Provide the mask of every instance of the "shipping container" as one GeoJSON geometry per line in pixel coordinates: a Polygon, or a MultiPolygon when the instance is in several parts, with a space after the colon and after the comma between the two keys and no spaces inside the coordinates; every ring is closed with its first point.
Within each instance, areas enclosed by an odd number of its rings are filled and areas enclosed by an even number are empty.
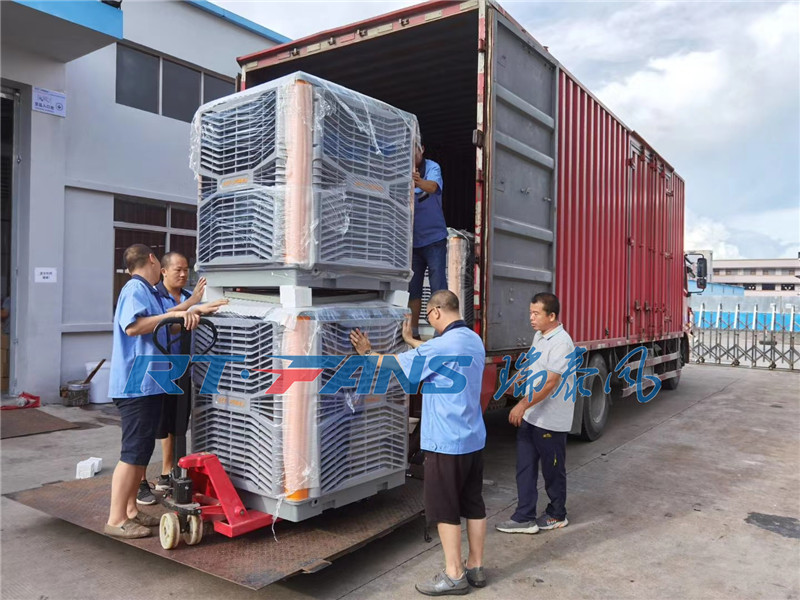
{"type": "MultiPolygon", "coordinates": [[[[683,251],[684,182],[667,162],[639,135],[610,111],[499,5],[490,0],[429,2],[314,35],[238,59],[241,66],[239,89],[246,89],[296,71],[308,72],[381,100],[418,116],[427,156],[441,164],[444,179],[443,206],[448,227],[475,232],[474,327],[484,341],[488,355],[484,383],[483,406],[505,404],[491,400],[504,355],[514,357],[530,347],[529,303],[535,292],[552,291],[562,300],[561,320],[577,344],[588,349],[583,363],[608,374],[629,351],[643,344],[649,351],[647,362],[628,363],[635,370],[660,377],[664,388],[676,387],[688,347],[684,332],[685,274],[683,251]]],[[[611,403],[600,377],[587,378],[588,398],[578,395],[572,431],[592,440],[602,433],[611,403]]],[[[633,394],[635,386],[627,385],[621,394],[633,394]]]]}

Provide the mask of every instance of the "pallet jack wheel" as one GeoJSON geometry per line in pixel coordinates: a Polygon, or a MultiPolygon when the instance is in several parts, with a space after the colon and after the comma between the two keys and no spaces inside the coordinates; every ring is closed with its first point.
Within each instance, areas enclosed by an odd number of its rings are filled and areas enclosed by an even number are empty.
{"type": "Polygon", "coordinates": [[[187,517],[187,530],[182,534],[183,540],[188,546],[199,544],[203,536],[203,523],[199,515],[191,515],[187,517]]]}
{"type": "Polygon", "coordinates": [[[164,513],[161,518],[159,530],[159,536],[162,547],[166,550],[174,549],[179,544],[181,535],[180,528],[180,522],[177,513],[164,513]]]}

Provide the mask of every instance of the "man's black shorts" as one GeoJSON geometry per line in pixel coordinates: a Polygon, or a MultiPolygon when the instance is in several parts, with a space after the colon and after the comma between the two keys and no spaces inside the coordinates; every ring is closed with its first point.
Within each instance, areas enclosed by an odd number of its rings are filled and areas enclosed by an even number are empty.
{"type": "Polygon", "coordinates": [[[176,435],[185,435],[188,428],[189,419],[191,407],[187,405],[186,412],[186,418],[182,427],[178,430],[177,423],[177,406],[179,401],[183,401],[176,395],[164,394],[161,415],[155,437],[159,439],[167,438],[169,434],[176,435]]]}
{"type": "Polygon", "coordinates": [[[125,463],[137,466],[148,466],[155,446],[156,430],[160,420],[162,405],[162,394],[131,398],[115,398],[114,402],[120,412],[122,436],[120,460],[125,463]]]}
{"type": "Polygon", "coordinates": [[[483,519],[486,515],[485,506],[482,496],[483,474],[483,450],[468,454],[458,455],[449,455],[426,451],[424,463],[424,505],[428,524],[441,523],[459,525],[461,516],[467,519],[483,519]]]}

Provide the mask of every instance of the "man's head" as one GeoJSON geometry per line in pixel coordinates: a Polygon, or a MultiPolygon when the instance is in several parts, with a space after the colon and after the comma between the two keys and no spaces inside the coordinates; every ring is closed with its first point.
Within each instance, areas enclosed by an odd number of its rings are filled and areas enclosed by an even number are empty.
{"type": "Polygon", "coordinates": [[[161,263],[161,274],[163,277],[165,286],[170,292],[177,291],[184,287],[188,281],[189,271],[189,267],[187,257],[175,251],[166,253],[162,258],[161,263]]]}
{"type": "Polygon", "coordinates": [[[539,331],[545,334],[559,325],[558,319],[560,310],[560,303],[558,299],[554,294],[548,293],[538,293],[531,299],[530,310],[530,321],[531,325],[535,331],[539,331]]]}
{"type": "Polygon", "coordinates": [[[439,290],[432,294],[427,304],[427,309],[426,318],[428,322],[437,332],[441,334],[447,326],[456,321],[461,319],[458,296],[448,290],[439,290]]]}
{"type": "Polygon", "coordinates": [[[160,264],[153,252],[149,247],[143,244],[134,244],[126,249],[124,253],[123,258],[127,271],[132,275],[136,274],[141,276],[154,285],[160,280],[160,264]]]}
{"type": "Polygon", "coordinates": [[[415,166],[420,166],[424,159],[424,152],[425,148],[422,142],[422,138],[420,138],[417,143],[415,147],[415,163],[414,161],[415,166]]]}

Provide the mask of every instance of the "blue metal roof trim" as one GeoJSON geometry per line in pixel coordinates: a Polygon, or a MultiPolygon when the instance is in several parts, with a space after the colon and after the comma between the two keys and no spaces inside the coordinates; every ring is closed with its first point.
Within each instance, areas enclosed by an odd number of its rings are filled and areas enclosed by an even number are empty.
{"type": "Polygon", "coordinates": [[[118,39],[123,39],[123,11],[103,3],[98,0],[66,1],[42,0],[12,0],[16,3],[70,22],[78,25],[118,39]]]}
{"type": "Polygon", "coordinates": [[[242,28],[250,31],[278,44],[289,42],[291,38],[286,37],[236,14],[226,10],[206,0],[183,0],[188,4],[205,11],[230,22],[242,28]]]}

